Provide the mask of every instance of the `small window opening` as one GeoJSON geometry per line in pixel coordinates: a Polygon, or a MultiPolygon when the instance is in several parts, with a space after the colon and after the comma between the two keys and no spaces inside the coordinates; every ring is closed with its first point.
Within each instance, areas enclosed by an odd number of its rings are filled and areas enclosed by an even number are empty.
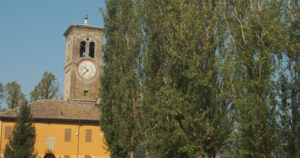
{"type": "Polygon", "coordinates": [[[86,135],[85,139],[87,143],[88,142],[92,142],[92,130],[90,129],[86,129],[85,133],[86,135]]]}
{"type": "Polygon", "coordinates": [[[8,140],[9,140],[12,134],[12,127],[10,126],[6,126],[5,129],[5,139],[8,140]]]}
{"type": "Polygon", "coordinates": [[[80,44],[80,57],[85,57],[86,55],[86,42],[84,41],[83,40],[80,44]]]}
{"type": "Polygon", "coordinates": [[[94,58],[94,55],[95,43],[93,42],[90,43],[89,52],[89,56],[92,58],[94,58]]]}
{"type": "Polygon", "coordinates": [[[88,95],[88,90],[84,90],[84,96],[87,97],[88,95]]]}
{"type": "Polygon", "coordinates": [[[65,131],[65,142],[71,142],[71,129],[70,128],[66,128],[65,131]]]}

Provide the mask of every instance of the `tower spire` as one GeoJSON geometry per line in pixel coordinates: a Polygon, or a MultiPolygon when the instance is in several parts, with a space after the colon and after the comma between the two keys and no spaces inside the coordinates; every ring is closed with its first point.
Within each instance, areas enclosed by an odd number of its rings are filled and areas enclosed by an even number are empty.
{"type": "Polygon", "coordinates": [[[88,14],[86,10],[86,15],[84,19],[84,24],[87,24],[88,16],[88,14]]]}

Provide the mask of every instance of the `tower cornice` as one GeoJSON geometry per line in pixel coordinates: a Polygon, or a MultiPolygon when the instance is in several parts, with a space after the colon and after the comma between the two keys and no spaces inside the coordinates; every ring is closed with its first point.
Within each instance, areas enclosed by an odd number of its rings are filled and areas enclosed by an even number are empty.
{"type": "Polygon", "coordinates": [[[66,37],[67,37],[72,30],[77,30],[75,29],[80,30],[82,29],[83,30],[87,30],[100,31],[104,31],[104,28],[102,27],[95,26],[84,24],[73,24],[71,25],[70,25],[66,31],[65,31],[63,35],[66,37]]]}

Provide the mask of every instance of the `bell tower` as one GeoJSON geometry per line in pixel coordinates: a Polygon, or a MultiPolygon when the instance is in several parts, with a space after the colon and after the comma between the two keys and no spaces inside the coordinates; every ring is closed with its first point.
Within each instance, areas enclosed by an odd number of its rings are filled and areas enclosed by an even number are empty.
{"type": "Polygon", "coordinates": [[[64,78],[64,100],[74,101],[93,102],[97,101],[98,97],[99,90],[100,84],[100,77],[102,70],[102,48],[103,44],[104,28],[93,26],[87,24],[87,17],[86,15],[84,24],[71,24],[68,28],[64,33],[66,40],[66,53],[65,57],[64,78]]]}

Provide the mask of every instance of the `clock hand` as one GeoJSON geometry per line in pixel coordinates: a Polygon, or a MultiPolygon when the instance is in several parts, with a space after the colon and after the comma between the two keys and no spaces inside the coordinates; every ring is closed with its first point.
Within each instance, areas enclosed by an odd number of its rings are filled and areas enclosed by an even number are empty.
{"type": "Polygon", "coordinates": [[[83,74],[82,72],[82,76],[88,72],[89,70],[90,69],[86,69],[86,70],[83,74]]]}

